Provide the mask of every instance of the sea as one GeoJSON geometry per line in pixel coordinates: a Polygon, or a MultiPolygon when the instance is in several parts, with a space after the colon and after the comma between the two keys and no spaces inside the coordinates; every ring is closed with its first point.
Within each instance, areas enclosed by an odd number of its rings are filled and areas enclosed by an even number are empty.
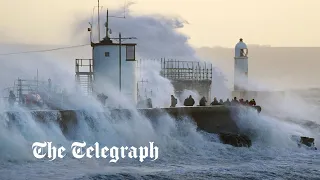
{"type": "Polygon", "coordinates": [[[250,135],[253,142],[252,147],[235,147],[221,143],[216,135],[197,130],[196,126],[189,118],[179,122],[165,115],[156,119],[149,120],[138,114],[130,119],[121,118],[116,120],[107,115],[101,116],[94,113],[92,109],[86,110],[86,117],[91,116],[90,120],[79,114],[80,122],[74,128],[67,138],[63,135],[57,124],[49,122],[40,124],[26,111],[19,108],[21,113],[15,124],[9,127],[5,116],[1,117],[0,146],[1,150],[0,179],[5,180],[70,179],[87,180],[120,179],[226,179],[320,179],[320,155],[319,151],[298,148],[296,141],[291,139],[290,135],[304,135],[316,138],[316,142],[319,142],[320,125],[318,119],[281,119],[263,112],[259,114],[253,111],[239,117],[237,124],[250,135]],[[110,163],[110,159],[85,158],[77,159],[69,154],[62,159],[58,158],[52,161],[48,159],[37,159],[33,157],[31,143],[49,141],[58,146],[70,147],[74,141],[85,142],[92,145],[96,142],[109,147],[114,146],[144,146],[153,141],[159,148],[159,158],[154,161],[148,157],[143,163],[136,159],[120,159],[115,163],[110,163]]]}
{"type": "MultiPolygon", "coordinates": [[[[79,180],[105,180],[110,179],[121,180],[162,179],[169,180],[226,179],[230,180],[249,179],[300,179],[313,180],[320,179],[320,152],[298,147],[296,141],[292,140],[291,135],[306,136],[315,138],[316,145],[320,146],[320,89],[305,89],[298,92],[289,92],[255,101],[262,106],[262,113],[248,112],[240,116],[236,122],[242,131],[250,135],[252,142],[252,147],[248,148],[222,144],[216,135],[200,131],[189,118],[179,122],[166,115],[155,119],[147,119],[142,116],[133,108],[131,110],[135,115],[131,118],[120,117],[116,120],[108,115],[108,108],[103,116],[96,113],[101,108],[93,102],[76,98],[75,105],[83,104],[87,106],[81,107],[86,113],[86,119],[82,114],[78,115],[79,123],[72,130],[68,136],[64,136],[58,125],[50,121],[50,115],[45,123],[40,123],[34,119],[28,111],[20,107],[15,107],[19,117],[14,124],[10,123],[4,113],[6,109],[1,106],[0,121],[0,180],[48,180],[52,179],[79,180]],[[98,142],[105,146],[144,146],[151,142],[159,148],[159,156],[157,160],[147,159],[141,163],[138,159],[120,159],[115,163],[109,163],[110,159],[94,158],[88,158],[76,159],[68,153],[64,158],[51,161],[47,159],[36,159],[32,153],[32,143],[45,141],[51,142],[56,146],[70,147],[73,142],[77,141],[92,144],[98,142]]],[[[145,58],[168,56],[183,57],[187,60],[197,60],[194,49],[188,43],[189,37],[176,31],[184,26],[185,22],[179,18],[161,16],[135,15],[127,14],[125,23],[118,20],[110,19],[110,25],[114,35],[119,31],[129,37],[137,37],[137,54],[145,58]]],[[[39,54],[33,53],[14,56],[1,56],[3,67],[0,73],[2,82],[6,81],[12,86],[13,78],[31,76],[39,69],[40,76],[53,77],[53,82],[62,82],[66,85],[71,84],[65,79],[69,77],[73,82],[74,78],[74,63],[75,53],[81,53],[81,51],[56,55],[56,51],[39,54]],[[66,63],[69,58],[73,62],[66,63]]],[[[159,67],[151,67],[143,74],[143,78],[150,80],[149,87],[154,87],[154,102],[168,105],[173,88],[169,80],[162,78],[156,73],[159,67]]],[[[87,34],[82,34],[87,27],[88,18],[81,20],[73,33],[75,37],[87,43],[87,34]]],[[[23,47],[18,48],[3,46],[2,51],[8,52],[24,51],[23,47]]],[[[219,89],[214,96],[228,97],[223,89],[219,89]]],[[[214,79],[215,87],[221,87],[225,80],[214,79]],[[222,83],[217,86],[217,82],[222,83]]],[[[119,101],[119,96],[113,95],[108,97],[119,101]]],[[[190,94],[195,92],[186,92],[186,97],[190,94]]],[[[5,88],[7,84],[0,87],[5,88]]]]}

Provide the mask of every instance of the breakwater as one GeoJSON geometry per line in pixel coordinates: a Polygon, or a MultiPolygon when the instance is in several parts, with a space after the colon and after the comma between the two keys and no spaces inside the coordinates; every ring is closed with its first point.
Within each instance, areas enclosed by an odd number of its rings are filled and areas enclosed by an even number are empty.
{"type": "MultiPolygon", "coordinates": [[[[220,139],[223,143],[230,144],[236,146],[250,146],[251,142],[249,138],[243,135],[239,135],[239,128],[235,122],[236,118],[235,114],[240,110],[238,107],[227,107],[222,105],[218,105],[218,106],[190,107],[160,108],[138,109],[139,113],[152,121],[154,119],[163,115],[167,114],[177,120],[181,120],[185,117],[189,117],[194,121],[198,128],[204,131],[211,133],[220,134],[220,139]]],[[[68,134],[68,131],[78,123],[78,117],[81,113],[85,115],[85,111],[77,110],[38,110],[36,111],[30,111],[33,118],[40,122],[54,121],[59,125],[61,129],[64,134],[68,134]]],[[[127,109],[113,109],[109,110],[112,119],[119,119],[119,117],[131,118],[133,112],[127,109]]],[[[14,123],[15,119],[17,118],[17,114],[22,115],[21,112],[8,111],[5,113],[7,116],[9,121],[14,123]]],[[[262,108],[258,107],[258,112],[260,112],[262,108]]]]}

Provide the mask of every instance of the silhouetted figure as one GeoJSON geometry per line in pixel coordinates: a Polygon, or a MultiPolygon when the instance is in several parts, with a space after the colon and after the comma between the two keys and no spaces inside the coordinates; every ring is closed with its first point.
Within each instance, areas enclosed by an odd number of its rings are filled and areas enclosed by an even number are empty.
{"type": "Polygon", "coordinates": [[[213,101],[213,103],[212,101],[210,105],[219,105],[219,103],[216,98],[216,96],[213,101]]]}
{"type": "Polygon", "coordinates": [[[147,101],[147,108],[152,108],[152,102],[151,98],[148,98],[147,101]]]}
{"type": "Polygon", "coordinates": [[[245,105],[249,105],[249,101],[247,99],[245,102],[245,105]]]}
{"type": "Polygon", "coordinates": [[[252,106],[256,106],[256,103],[254,99],[252,99],[251,101],[250,99],[249,105],[252,106]]]}
{"type": "Polygon", "coordinates": [[[48,80],[48,88],[50,92],[52,89],[52,83],[50,77],[48,80]]]}
{"type": "Polygon", "coordinates": [[[231,103],[228,97],[227,99],[223,104],[227,106],[230,106],[231,104],[231,103]]]}
{"type": "Polygon", "coordinates": [[[171,95],[171,106],[169,107],[176,107],[177,103],[177,99],[173,96],[175,95],[171,95]]]}
{"type": "Polygon", "coordinates": [[[240,104],[244,105],[245,103],[243,99],[240,99],[239,102],[240,104]]]}
{"type": "Polygon", "coordinates": [[[98,94],[97,97],[100,102],[104,107],[106,103],[106,99],[109,97],[102,93],[100,94],[98,94]]]}
{"type": "Polygon", "coordinates": [[[223,105],[224,103],[222,99],[220,99],[219,102],[220,105],[223,105]]]}
{"type": "Polygon", "coordinates": [[[231,105],[235,105],[240,103],[239,102],[235,96],[234,99],[231,101],[231,105]]]}
{"type": "Polygon", "coordinates": [[[13,106],[16,100],[16,97],[12,90],[9,92],[9,98],[8,99],[10,107],[11,106],[13,106]]]}
{"type": "Polygon", "coordinates": [[[195,102],[191,95],[189,97],[185,99],[184,104],[184,106],[192,106],[196,103],[195,102]]]}
{"type": "Polygon", "coordinates": [[[201,106],[206,106],[206,102],[207,102],[206,98],[204,96],[200,99],[199,104],[201,106]]]}

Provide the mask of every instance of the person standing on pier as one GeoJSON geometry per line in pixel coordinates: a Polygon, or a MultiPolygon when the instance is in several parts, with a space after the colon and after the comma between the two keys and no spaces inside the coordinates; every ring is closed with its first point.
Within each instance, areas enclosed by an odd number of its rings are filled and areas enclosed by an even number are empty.
{"type": "Polygon", "coordinates": [[[8,98],[9,104],[11,106],[13,106],[16,100],[16,97],[12,90],[11,89],[9,96],[9,100],[8,98]]]}
{"type": "Polygon", "coordinates": [[[191,95],[189,97],[185,99],[184,104],[184,106],[192,106],[196,103],[195,102],[191,95]]]}
{"type": "Polygon", "coordinates": [[[175,95],[171,95],[171,106],[169,107],[176,107],[177,103],[177,99],[173,96],[175,95]]]}
{"type": "Polygon", "coordinates": [[[200,99],[199,104],[201,106],[206,106],[207,101],[205,97],[204,96],[200,99]]]}

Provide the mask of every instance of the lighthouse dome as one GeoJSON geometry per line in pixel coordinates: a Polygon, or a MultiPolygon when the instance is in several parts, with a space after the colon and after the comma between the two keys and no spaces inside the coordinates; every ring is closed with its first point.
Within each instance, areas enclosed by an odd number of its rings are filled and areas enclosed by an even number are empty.
{"type": "Polygon", "coordinates": [[[239,42],[236,44],[235,49],[235,57],[246,57],[248,53],[248,49],[246,44],[244,43],[242,38],[240,38],[239,42]]]}

